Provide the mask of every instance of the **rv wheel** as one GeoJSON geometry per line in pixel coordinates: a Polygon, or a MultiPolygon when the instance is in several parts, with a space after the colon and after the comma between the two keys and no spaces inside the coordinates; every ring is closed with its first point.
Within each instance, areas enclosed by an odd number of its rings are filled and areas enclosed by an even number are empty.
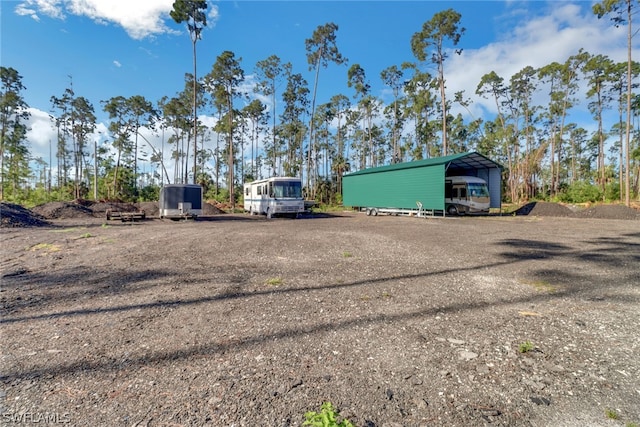
{"type": "Polygon", "coordinates": [[[449,206],[447,209],[447,213],[450,215],[458,215],[458,211],[455,205],[449,205],[449,206]]]}
{"type": "Polygon", "coordinates": [[[374,207],[371,211],[371,215],[373,216],[377,216],[378,214],[378,210],[375,208],[374,207]]]}
{"type": "Polygon", "coordinates": [[[272,212],[270,208],[267,208],[267,210],[266,215],[268,219],[271,219],[272,217],[272,212]]]}

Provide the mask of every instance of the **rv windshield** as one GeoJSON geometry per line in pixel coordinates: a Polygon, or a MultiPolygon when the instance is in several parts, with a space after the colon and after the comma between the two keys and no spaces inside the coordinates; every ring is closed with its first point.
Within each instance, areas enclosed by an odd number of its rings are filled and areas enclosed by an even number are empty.
{"type": "Polygon", "coordinates": [[[489,192],[487,187],[486,184],[480,183],[468,183],[469,195],[476,198],[481,197],[489,197],[489,192]]]}
{"type": "Polygon", "coordinates": [[[283,181],[279,182],[274,182],[274,198],[302,198],[302,194],[301,183],[296,181],[283,181]]]}

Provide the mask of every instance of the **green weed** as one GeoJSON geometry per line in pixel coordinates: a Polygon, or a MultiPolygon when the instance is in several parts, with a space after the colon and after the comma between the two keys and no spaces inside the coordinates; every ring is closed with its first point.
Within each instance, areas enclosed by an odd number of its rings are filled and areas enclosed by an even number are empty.
{"type": "Polygon", "coordinates": [[[349,258],[353,256],[352,253],[348,252],[349,251],[344,251],[343,253],[343,257],[345,258],[349,258]]]}
{"type": "Polygon", "coordinates": [[[530,351],[534,350],[535,346],[531,341],[526,341],[522,343],[518,346],[520,354],[521,353],[526,353],[530,351]]]}
{"type": "Polygon", "coordinates": [[[340,417],[339,413],[329,401],[322,404],[320,412],[310,411],[305,414],[306,421],[301,426],[324,427],[355,427],[349,420],[345,419],[339,422],[337,421],[340,417]]]}
{"type": "Polygon", "coordinates": [[[618,420],[619,418],[619,414],[613,409],[607,408],[605,411],[606,417],[613,420],[618,420]]]}
{"type": "Polygon", "coordinates": [[[282,284],[283,284],[283,282],[282,278],[278,277],[276,278],[272,278],[268,279],[265,283],[270,286],[278,286],[282,284]]]}

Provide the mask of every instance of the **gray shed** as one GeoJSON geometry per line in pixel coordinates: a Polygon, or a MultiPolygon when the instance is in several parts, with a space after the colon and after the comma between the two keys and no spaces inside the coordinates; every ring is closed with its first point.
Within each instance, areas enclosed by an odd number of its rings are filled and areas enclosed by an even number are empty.
{"type": "Polygon", "coordinates": [[[203,191],[202,186],[194,184],[169,184],[162,187],[160,192],[159,203],[159,214],[160,218],[193,218],[202,215],[203,195],[203,191]]]}

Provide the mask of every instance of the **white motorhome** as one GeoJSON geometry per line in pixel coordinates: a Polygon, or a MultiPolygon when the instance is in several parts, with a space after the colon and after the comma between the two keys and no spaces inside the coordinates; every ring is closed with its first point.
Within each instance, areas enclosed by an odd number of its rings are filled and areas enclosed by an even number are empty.
{"type": "Polygon", "coordinates": [[[446,211],[449,215],[470,214],[484,214],[489,213],[490,205],[490,195],[486,181],[480,178],[469,176],[450,176],[445,178],[445,207],[446,211]]]}
{"type": "Polygon", "coordinates": [[[268,218],[275,216],[287,216],[295,218],[304,211],[304,200],[302,196],[302,184],[300,178],[290,177],[273,177],[268,179],[259,180],[244,184],[244,210],[250,214],[255,215],[265,214],[268,218]]]}

